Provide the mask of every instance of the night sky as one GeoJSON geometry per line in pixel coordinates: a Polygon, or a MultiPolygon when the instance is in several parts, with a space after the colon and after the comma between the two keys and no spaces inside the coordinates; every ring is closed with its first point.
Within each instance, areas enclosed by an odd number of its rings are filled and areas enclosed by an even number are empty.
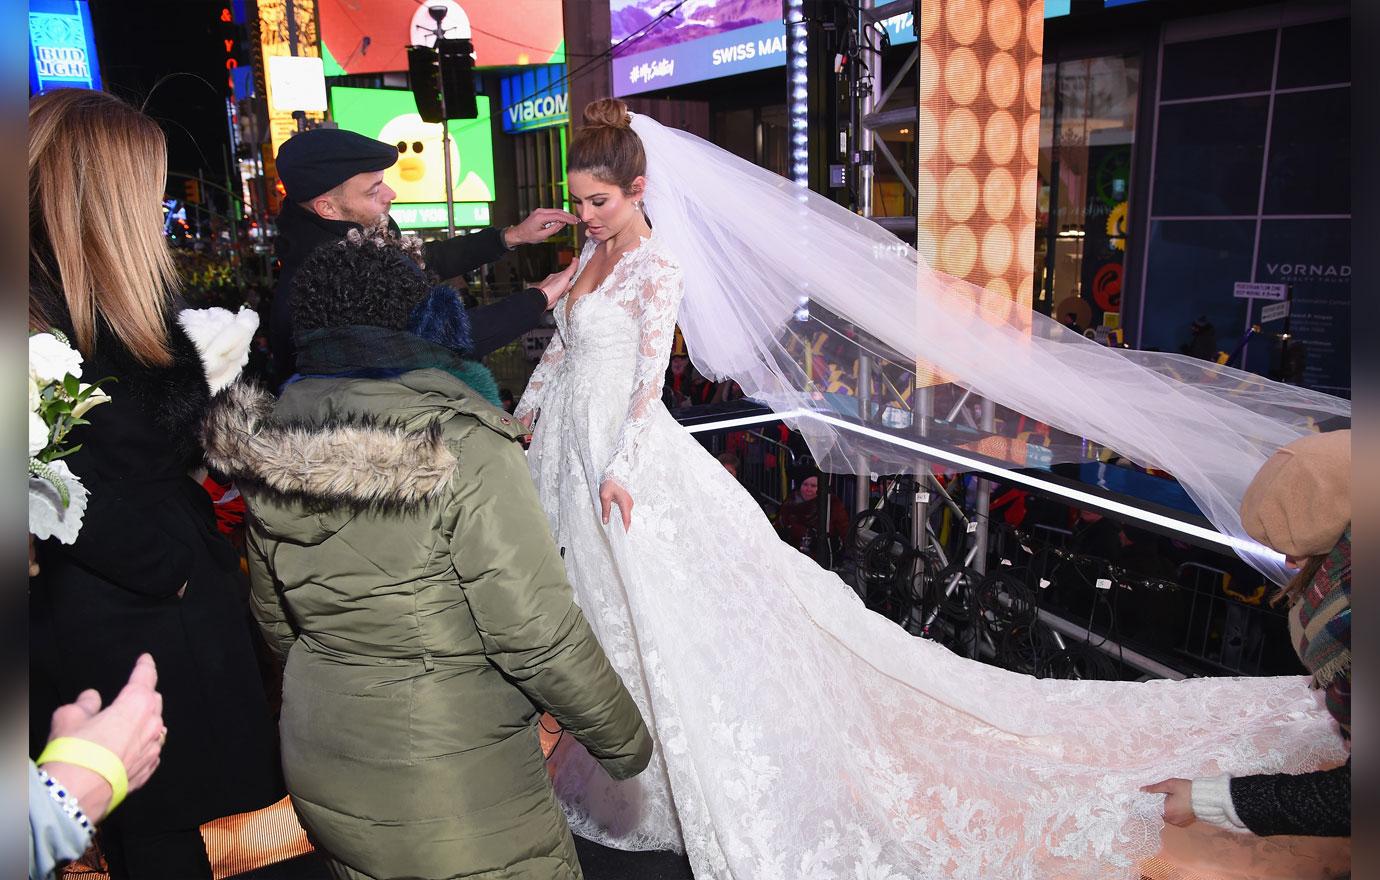
{"type": "Polygon", "coordinates": [[[229,137],[225,111],[227,91],[224,50],[219,15],[226,4],[216,0],[89,0],[105,89],[138,106],[147,102],[143,110],[160,122],[168,138],[170,171],[192,174],[204,169],[209,180],[224,181],[229,137]],[[171,74],[193,74],[174,77],[154,88],[160,79],[171,74]]]}

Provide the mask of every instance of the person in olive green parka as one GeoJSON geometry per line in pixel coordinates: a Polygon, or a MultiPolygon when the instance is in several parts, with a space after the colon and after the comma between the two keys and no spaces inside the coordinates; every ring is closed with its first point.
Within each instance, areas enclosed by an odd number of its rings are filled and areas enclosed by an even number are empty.
{"type": "Polygon", "coordinates": [[[248,503],[253,612],[274,650],[286,658],[281,729],[284,771],[295,809],[338,878],[483,878],[491,880],[570,880],[582,877],[569,829],[549,782],[537,736],[537,716],[545,709],[616,778],[632,777],[649,763],[653,744],[637,707],[605,656],[576,603],[524,462],[521,425],[477,395],[453,375],[466,342],[463,312],[454,290],[435,284],[393,237],[372,231],[320,249],[297,273],[296,325],[301,378],[288,385],[277,402],[266,392],[237,384],[218,398],[204,430],[209,465],[235,478],[248,503]]]}

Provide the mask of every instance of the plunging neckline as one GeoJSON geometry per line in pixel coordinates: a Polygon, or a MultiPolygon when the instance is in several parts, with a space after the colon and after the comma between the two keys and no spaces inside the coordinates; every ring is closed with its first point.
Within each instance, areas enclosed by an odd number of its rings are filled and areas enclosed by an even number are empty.
{"type": "MultiPolygon", "coordinates": [[[[625,259],[641,250],[653,236],[649,235],[641,238],[637,245],[620,255],[603,279],[599,283],[584,294],[574,297],[567,296],[564,308],[566,325],[569,326],[576,306],[585,300],[600,293],[614,276],[625,259]]],[[[581,268],[571,283],[573,287],[583,275],[589,265],[587,260],[585,266],[581,268]]]]}

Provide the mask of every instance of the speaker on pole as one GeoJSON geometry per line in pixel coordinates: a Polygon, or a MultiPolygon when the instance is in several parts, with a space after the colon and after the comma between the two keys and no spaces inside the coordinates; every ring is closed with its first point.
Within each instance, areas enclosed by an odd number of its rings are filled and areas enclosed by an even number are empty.
{"type": "Polygon", "coordinates": [[[442,122],[445,118],[437,51],[426,46],[408,46],[407,51],[410,88],[414,96],[419,115],[425,122],[434,123],[442,122]]]}
{"type": "Polygon", "coordinates": [[[472,41],[466,39],[438,39],[435,49],[423,46],[408,46],[409,83],[421,118],[427,122],[441,122],[446,119],[472,119],[478,117],[478,112],[474,86],[472,41]]]}
{"type": "Polygon", "coordinates": [[[440,79],[446,117],[450,119],[477,119],[478,113],[474,84],[474,52],[472,41],[468,39],[439,39],[436,46],[439,57],[440,79]]]}

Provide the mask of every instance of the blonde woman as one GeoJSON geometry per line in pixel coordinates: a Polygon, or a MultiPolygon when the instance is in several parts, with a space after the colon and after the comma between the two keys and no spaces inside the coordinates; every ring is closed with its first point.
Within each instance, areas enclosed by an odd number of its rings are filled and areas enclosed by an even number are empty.
{"type": "Polygon", "coordinates": [[[211,878],[211,869],[198,826],[210,819],[266,806],[281,797],[273,730],[257,667],[233,549],[217,532],[209,496],[186,474],[202,460],[197,428],[211,396],[197,350],[173,317],[174,266],[162,234],[161,202],[166,178],[166,141],[156,122],[108,94],[70,88],[35,98],[29,108],[30,327],[63,331],[83,354],[85,376],[111,378],[111,402],[90,412],[90,425],[75,429],[70,438],[82,448],[66,460],[91,493],[80,535],[74,544],[39,543],[40,574],[30,582],[30,706],[33,755],[42,748],[53,711],[93,686],[106,704],[118,694],[137,657],[148,652],[158,664],[167,736],[158,773],[102,825],[100,841],[113,878],[211,878]]]}

